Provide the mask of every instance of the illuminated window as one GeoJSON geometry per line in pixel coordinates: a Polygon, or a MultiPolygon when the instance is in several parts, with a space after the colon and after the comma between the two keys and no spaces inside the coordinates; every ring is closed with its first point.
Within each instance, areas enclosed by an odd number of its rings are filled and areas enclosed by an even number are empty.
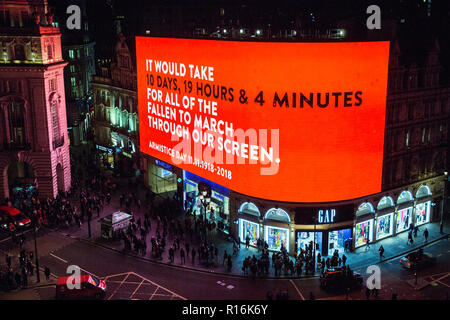
{"type": "Polygon", "coordinates": [[[409,143],[410,135],[409,129],[406,135],[406,146],[409,147],[409,143]]]}
{"type": "Polygon", "coordinates": [[[75,77],[71,77],[71,83],[72,87],[76,86],[76,78],[75,77]]]}
{"type": "Polygon", "coordinates": [[[72,59],[74,59],[75,55],[74,57],[74,50],[69,50],[69,57],[72,59]]]}
{"type": "Polygon", "coordinates": [[[70,72],[73,73],[75,72],[75,66],[74,65],[70,65],[70,72]]]}

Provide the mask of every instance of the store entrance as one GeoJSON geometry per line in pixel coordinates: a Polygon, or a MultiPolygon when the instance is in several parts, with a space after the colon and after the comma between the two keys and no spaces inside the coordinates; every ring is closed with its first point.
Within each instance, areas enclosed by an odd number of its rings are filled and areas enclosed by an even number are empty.
{"type": "MultiPolygon", "coordinates": [[[[299,254],[303,251],[304,252],[308,252],[308,248],[312,248],[314,251],[313,245],[314,247],[314,232],[303,231],[301,232],[297,232],[297,254],[299,254]]],[[[316,232],[316,240],[315,238],[316,246],[316,255],[322,252],[322,232],[316,232]]]]}
{"type": "Polygon", "coordinates": [[[336,249],[339,254],[341,254],[347,251],[351,246],[352,238],[351,240],[352,235],[352,231],[349,227],[348,229],[337,230],[328,232],[328,256],[332,256],[336,251],[336,249]]]}

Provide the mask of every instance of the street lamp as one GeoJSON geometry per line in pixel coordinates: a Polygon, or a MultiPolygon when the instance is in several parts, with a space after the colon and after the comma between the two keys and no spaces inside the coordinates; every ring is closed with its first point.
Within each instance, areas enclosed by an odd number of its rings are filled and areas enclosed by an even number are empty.
{"type": "Polygon", "coordinates": [[[443,234],[443,217],[445,212],[446,196],[446,186],[448,178],[448,171],[444,172],[444,184],[443,195],[441,213],[440,231],[441,234],[443,234]]]}
{"type": "Polygon", "coordinates": [[[317,217],[313,217],[314,225],[314,236],[313,259],[313,274],[315,274],[316,268],[316,233],[317,217]]]}
{"type": "Polygon", "coordinates": [[[35,217],[33,225],[34,231],[34,235],[35,253],[35,259],[37,278],[37,283],[40,283],[40,278],[39,263],[38,259],[37,240],[37,232],[39,228],[38,227],[37,222],[37,218],[35,217]]]}

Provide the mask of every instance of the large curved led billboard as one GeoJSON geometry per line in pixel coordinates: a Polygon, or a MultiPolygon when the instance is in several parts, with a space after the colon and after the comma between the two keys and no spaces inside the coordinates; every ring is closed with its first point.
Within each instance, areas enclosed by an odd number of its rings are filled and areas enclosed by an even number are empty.
{"type": "Polygon", "coordinates": [[[381,191],[382,169],[389,51],[389,42],[358,42],[306,43],[253,42],[136,37],[139,114],[140,148],[142,152],[175,165],[237,192],[264,199],[294,202],[325,202],[356,198],[381,191]]]}

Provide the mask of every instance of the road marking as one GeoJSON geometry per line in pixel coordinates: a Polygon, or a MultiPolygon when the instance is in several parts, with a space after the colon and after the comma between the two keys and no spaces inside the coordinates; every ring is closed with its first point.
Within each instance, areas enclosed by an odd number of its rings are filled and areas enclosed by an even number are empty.
{"type": "Polygon", "coordinates": [[[59,260],[65,263],[67,263],[69,262],[51,253],[50,254],[50,255],[59,260]]]}
{"type": "MultiPolygon", "coordinates": [[[[123,279],[121,283],[109,297],[108,300],[112,300],[111,299],[115,294],[124,282],[128,277],[130,274],[128,273],[124,279],[123,279]]],[[[106,280],[107,276],[104,280],[106,283],[106,280]]]]}
{"type": "Polygon", "coordinates": [[[290,280],[291,283],[294,287],[301,298],[303,300],[305,300],[304,296],[302,295],[299,289],[295,284],[293,281],[294,280],[290,280]]]}
{"type": "Polygon", "coordinates": [[[156,287],[155,291],[153,293],[150,297],[149,300],[153,300],[152,299],[159,287],[156,287]]]}
{"type": "Polygon", "coordinates": [[[131,293],[130,299],[132,299],[134,295],[138,290],[144,282],[144,281],[143,279],[132,294],[131,293]]]}

